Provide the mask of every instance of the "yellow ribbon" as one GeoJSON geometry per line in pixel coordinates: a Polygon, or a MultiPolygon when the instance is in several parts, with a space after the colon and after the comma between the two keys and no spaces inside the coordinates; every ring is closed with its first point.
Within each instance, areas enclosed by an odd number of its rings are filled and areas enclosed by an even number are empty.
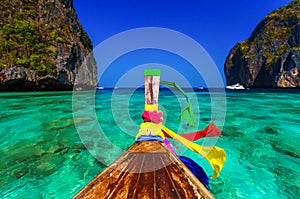
{"type": "Polygon", "coordinates": [[[139,131],[136,137],[137,140],[140,136],[160,136],[164,141],[165,137],[162,131],[161,130],[163,126],[162,123],[158,124],[156,124],[151,122],[147,122],[145,123],[141,123],[139,131]]]}
{"type": "Polygon", "coordinates": [[[162,129],[165,132],[171,137],[191,150],[201,155],[209,162],[212,167],[214,171],[212,178],[217,178],[223,166],[226,159],[226,155],[225,151],[221,148],[215,146],[213,147],[208,147],[199,145],[192,142],[179,135],[167,128],[168,127],[163,126],[162,129]]]}
{"type": "Polygon", "coordinates": [[[145,104],[145,109],[143,110],[148,111],[156,111],[154,110],[158,111],[158,104],[145,104]]]}

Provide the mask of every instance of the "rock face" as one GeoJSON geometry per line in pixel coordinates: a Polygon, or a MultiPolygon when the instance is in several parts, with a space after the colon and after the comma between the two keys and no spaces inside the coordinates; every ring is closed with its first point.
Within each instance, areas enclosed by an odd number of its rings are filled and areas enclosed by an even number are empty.
{"type": "Polygon", "coordinates": [[[82,87],[95,87],[97,84],[97,72],[95,59],[91,52],[93,47],[89,38],[79,22],[71,0],[2,0],[0,3],[0,91],[19,91],[42,90],[72,90],[74,85],[82,87]]]}
{"type": "Polygon", "coordinates": [[[229,85],[239,83],[247,87],[276,87],[300,87],[300,5],[300,0],[293,0],[291,3],[267,15],[258,25],[248,40],[238,43],[231,49],[229,54],[226,59],[225,67],[226,84],[229,85]]]}

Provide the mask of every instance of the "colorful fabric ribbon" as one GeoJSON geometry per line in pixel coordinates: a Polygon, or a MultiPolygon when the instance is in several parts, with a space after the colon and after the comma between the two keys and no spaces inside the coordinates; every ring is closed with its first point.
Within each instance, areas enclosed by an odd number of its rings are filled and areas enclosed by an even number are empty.
{"type": "Polygon", "coordinates": [[[178,157],[197,178],[206,186],[208,190],[210,190],[209,181],[209,177],[208,177],[203,169],[203,168],[190,158],[183,156],[178,156],[178,157]]]}
{"type": "Polygon", "coordinates": [[[137,141],[140,136],[160,136],[165,141],[165,137],[172,138],[186,147],[195,152],[201,155],[209,162],[215,172],[211,178],[217,178],[223,166],[226,159],[226,155],[225,151],[221,148],[214,146],[215,147],[202,146],[192,142],[192,141],[197,140],[203,137],[219,136],[223,133],[212,123],[204,129],[204,130],[186,134],[177,134],[163,125],[162,122],[162,112],[158,110],[158,105],[145,104],[145,110],[142,115],[144,122],[140,125],[140,129],[136,137],[137,141]]]}
{"type": "Polygon", "coordinates": [[[161,84],[173,88],[177,89],[179,92],[183,94],[186,99],[187,103],[186,107],[184,109],[179,117],[179,121],[183,120],[183,119],[187,120],[188,124],[193,126],[197,125],[196,124],[193,112],[192,106],[187,95],[184,90],[179,87],[176,83],[172,82],[161,81],[161,84]]]}
{"type": "Polygon", "coordinates": [[[209,162],[212,167],[214,171],[212,178],[217,178],[224,164],[226,159],[226,155],[225,151],[221,148],[215,146],[213,147],[202,146],[194,143],[188,140],[180,135],[175,133],[166,127],[162,125],[162,131],[169,136],[175,140],[188,148],[193,151],[201,155],[209,162]]]}
{"type": "MultiPolygon", "coordinates": [[[[180,136],[181,136],[188,140],[192,141],[197,140],[204,137],[218,137],[222,135],[222,132],[216,127],[214,123],[210,123],[204,130],[201,130],[199,131],[186,134],[180,134],[180,136]]],[[[168,134],[163,131],[165,136],[168,138],[171,138],[168,134]]]]}

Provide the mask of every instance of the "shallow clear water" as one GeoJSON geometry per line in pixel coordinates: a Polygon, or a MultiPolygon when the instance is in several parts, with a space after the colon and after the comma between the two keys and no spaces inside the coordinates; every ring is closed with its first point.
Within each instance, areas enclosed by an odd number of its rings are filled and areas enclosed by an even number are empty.
{"type": "MultiPolygon", "coordinates": [[[[70,198],[134,142],[138,127],[142,120],[140,116],[143,110],[144,98],[143,90],[135,91],[132,95],[126,90],[119,90],[112,95],[112,90],[101,90],[95,95],[85,92],[74,97],[71,92],[6,93],[0,93],[0,188],[0,198],[70,198]]],[[[192,93],[188,93],[195,106],[200,108],[194,110],[199,122],[198,128],[203,130],[212,120],[223,132],[223,136],[218,139],[203,139],[196,142],[205,144],[214,143],[218,146],[224,148],[227,154],[227,159],[224,167],[219,177],[210,181],[212,192],[216,198],[297,198],[300,194],[300,147],[299,143],[300,137],[300,93],[266,92],[232,92],[226,93],[226,99],[222,93],[197,92],[195,97],[192,93]]],[[[160,108],[164,111],[165,125],[171,129],[182,133],[195,130],[195,127],[190,127],[177,120],[180,113],[180,103],[184,102],[184,98],[166,90],[161,92],[159,100],[160,108]]],[[[203,166],[206,172],[211,175],[212,171],[209,165],[203,158],[192,152],[187,150],[178,143],[172,142],[178,153],[191,157],[203,166]]]]}

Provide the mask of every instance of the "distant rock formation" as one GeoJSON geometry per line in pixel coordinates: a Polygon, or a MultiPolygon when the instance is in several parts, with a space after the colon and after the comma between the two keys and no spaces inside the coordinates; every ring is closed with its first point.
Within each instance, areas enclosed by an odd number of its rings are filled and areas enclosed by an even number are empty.
{"type": "Polygon", "coordinates": [[[92,50],[93,46],[89,38],[79,22],[73,6],[73,0],[67,0],[2,0],[0,3],[0,91],[19,91],[42,90],[72,90],[74,85],[77,84],[82,88],[96,87],[97,83],[97,74],[96,63],[93,54],[88,55],[92,50]]]}
{"type": "Polygon", "coordinates": [[[294,0],[286,6],[280,8],[266,16],[258,25],[253,32],[249,39],[245,41],[236,44],[230,51],[229,55],[227,56],[224,69],[226,78],[226,84],[229,85],[239,83],[247,87],[260,87],[266,88],[271,87],[275,88],[282,87],[300,87],[300,0],[294,0]]]}

